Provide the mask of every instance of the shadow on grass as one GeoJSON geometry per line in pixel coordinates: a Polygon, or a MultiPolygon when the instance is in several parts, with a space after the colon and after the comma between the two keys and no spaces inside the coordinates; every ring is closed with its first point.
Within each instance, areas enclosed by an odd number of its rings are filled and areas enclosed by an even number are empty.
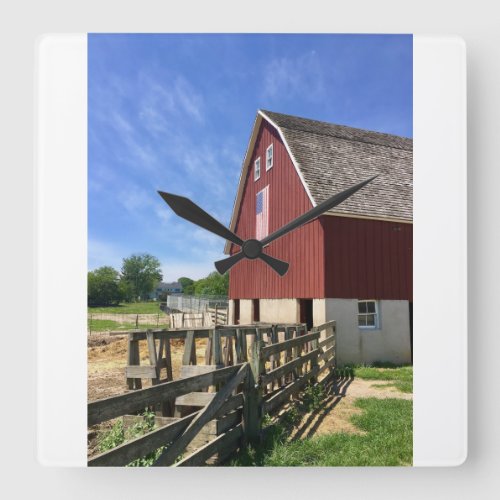
{"type": "Polygon", "coordinates": [[[302,423],[295,434],[292,441],[300,440],[306,433],[306,437],[312,437],[323,421],[326,416],[334,409],[346,394],[347,389],[354,379],[353,377],[344,377],[340,378],[334,378],[325,399],[320,406],[309,412],[309,415],[305,422],[302,423]],[[310,425],[314,420],[314,425],[310,425]]]}
{"type": "Polygon", "coordinates": [[[393,399],[362,398],[356,400],[355,404],[362,412],[351,417],[351,422],[362,431],[362,435],[339,432],[318,436],[314,435],[325,418],[345,396],[354,378],[346,370],[342,377],[333,379],[327,388],[324,399],[315,405],[314,409],[306,410],[304,400],[292,405],[286,415],[281,417],[280,421],[269,426],[264,429],[262,441],[255,447],[249,446],[241,450],[228,465],[243,466],[383,466],[412,465],[412,402],[407,400],[393,399]],[[308,417],[302,422],[297,422],[306,412],[308,417]]]}

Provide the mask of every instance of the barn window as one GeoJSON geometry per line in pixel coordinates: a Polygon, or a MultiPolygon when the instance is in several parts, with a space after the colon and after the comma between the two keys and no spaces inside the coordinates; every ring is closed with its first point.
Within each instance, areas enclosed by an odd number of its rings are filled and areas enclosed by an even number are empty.
{"type": "Polygon", "coordinates": [[[259,179],[260,177],[261,166],[261,162],[260,157],[256,159],[254,165],[254,179],[255,181],[259,179]]]}
{"type": "Polygon", "coordinates": [[[267,148],[266,153],[266,171],[273,167],[273,144],[272,144],[267,148]]]}
{"type": "Polygon", "coordinates": [[[359,300],[358,303],[358,324],[360,328],[371,328],[373,329],[378,328],[379,322],[377,301],[373,300],[359,300]]]}

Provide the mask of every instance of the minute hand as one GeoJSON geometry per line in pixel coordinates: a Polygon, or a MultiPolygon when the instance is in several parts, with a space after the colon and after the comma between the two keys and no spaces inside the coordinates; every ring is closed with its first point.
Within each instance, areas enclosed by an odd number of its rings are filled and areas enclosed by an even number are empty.
{"type": "Polygon", "coordinates": [[[261,240],[262,245],[265,246],[297,228],[309,222],[335,206],[339,204],[377,177],[378,174],[333,196],[290,222],[268,236],[261,240]]]}

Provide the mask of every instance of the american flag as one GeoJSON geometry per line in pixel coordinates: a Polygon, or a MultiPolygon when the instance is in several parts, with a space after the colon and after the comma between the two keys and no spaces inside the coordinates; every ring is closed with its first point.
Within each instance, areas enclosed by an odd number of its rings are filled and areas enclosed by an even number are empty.
{"type": "Polygon", "coordinates": [[[266,187],[256,194],[256,239],[260,240],[264,238],[268,235],[269,225],[269,201],[268,190],[269,186],[266,187]]]}

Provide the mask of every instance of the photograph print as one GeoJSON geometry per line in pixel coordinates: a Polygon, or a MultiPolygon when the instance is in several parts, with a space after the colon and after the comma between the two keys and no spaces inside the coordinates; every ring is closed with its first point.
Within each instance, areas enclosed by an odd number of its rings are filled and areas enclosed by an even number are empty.
{"type": "Polygon", "coordinates": [[[88,466],[412,466],[413,457],[413,35],[281,34],[88,34],[88,301],[87,306],[88,392],[88,466]]]}

